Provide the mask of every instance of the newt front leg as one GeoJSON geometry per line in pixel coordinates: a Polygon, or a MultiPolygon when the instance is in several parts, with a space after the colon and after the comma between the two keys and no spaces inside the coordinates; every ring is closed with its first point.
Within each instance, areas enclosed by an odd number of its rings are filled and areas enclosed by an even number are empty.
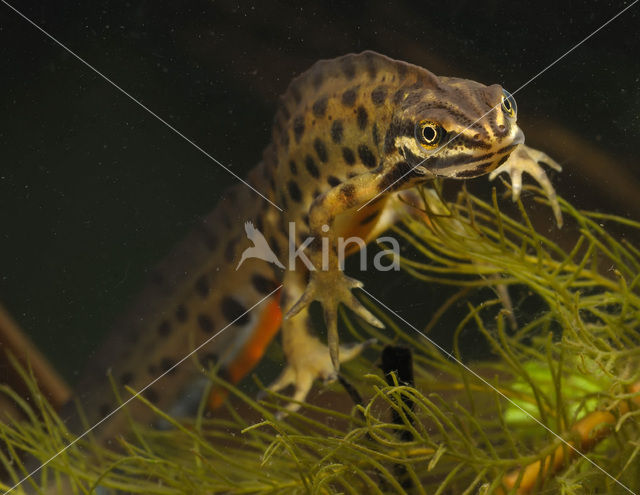
{"type": "MultiPolygon", "coordinates": [[[[375,198],[392,182],[389,173],[370,172],[356,176],[320,195],[313,202],[309,210],[309,225],[314,241],[310,247],[310,260],[314,268],[310,274],[310,279],[302,295],[286,314],[285,319],[291,318],[316,299],[322,304],[328,335],[328,346],[334,369],[339,370],[339,341],[337,327],[337,313],[339,304],[342,303],[371,325],[382,328],[383,324],[361,304],[352,292],[352,289],[362,287],[362,283],[345,275],[340,268],[341,257],[338,248],[339,237],[332,227],[336,216],[362,205],[375,198]]],[[[406,163],[397,168],[409,173],[407,177],[422,173],[422,169],[411,173],[406,163]]],[[[399,179],[402,174],[396,174],[399,179]]]]}

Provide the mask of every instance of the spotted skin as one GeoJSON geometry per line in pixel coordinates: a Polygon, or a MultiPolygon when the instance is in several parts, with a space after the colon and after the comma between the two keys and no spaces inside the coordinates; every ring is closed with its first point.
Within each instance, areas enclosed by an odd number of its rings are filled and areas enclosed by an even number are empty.
{"type": "MultiPolygon", "coordinates": [[[[367,241],[394,222],[398,194],[435,177],[469,179],[498,169],[524,140],[513,115],[508,115],[501,103],[505,97],[502,88],[460,79],[438,77],[424,69],[371,52],[320,61],[293,81],[280,101],[274,120],[271,142],[264,151],[262,161],[248,176],[248,182],[283,209],[279,211],[241,184],[229,189],[215,209],[152,275],[152,282],[117,328],[100,354],[94,359],[76,393],[91,420],[101,418],[110,408],[110,393],[96,384],[106,383],[105,373],[108,368],[122,397],[128,397],[121,387],[139,390],[205,340],[229,325],[199,354],[214,357],[221,374],[237,382],[261,356],[280,323],[287,363],[272,390],[294,385],[293,399],[303,401],[315,379],[333,379],[341,361],[355,357],[363,346],[338,346],[337,308],[341,302],[375,326],[380,323],[358,303],[351,290],[360,284],[339,271],[335,245],[338,237],[355,233],[367,241]],[[235,268],[243,250],[251,245],[242,232],[245,221],[251,220],[264,236],[274,253],[286,264],[289,223],[295,223],[298,243],[308,236],[330,239],[329,270],[308,272],[301,262],[287,272],[258,259],[247,259],[236,272],[235,268]],[[322,304],[328,331],[328,347],[310,332],[309,303],[315,299],[322,304]],[[440,136],[438,152],[424,141],[431,136],[430,124],[440,136]],[[251,307],[282,284],[282,288],[263,304],[246,313],[251,307]]],[[[206,364],[194,358],[183,363],[145,391],[145,397],[166,410],[206,364]]],[[[316,268],[322,266],[320,242],[313,242],[308,255],[316,268]]],[[[125,418],[113,417],[104,429],[107,436],[119,431],[125,418]]],[[[509,163],[510,171],[540,171],[524,159],[519,164],[509,163]]],[[[133,401],[131,414],[143,421],[150,416],[143,406],[133,401]]],[[[221,395],[213,396],[209,403],[219,405],[221,395]]]]}

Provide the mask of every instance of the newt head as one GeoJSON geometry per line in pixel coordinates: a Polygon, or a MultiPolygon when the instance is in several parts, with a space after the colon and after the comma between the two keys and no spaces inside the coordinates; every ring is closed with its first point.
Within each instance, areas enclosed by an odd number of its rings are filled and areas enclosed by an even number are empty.
{"type": "Polygon", "coordinates": [[[439,78],[435,76],[406,87],[398,96],[394,117],[385,141],[385,153],[397,153],[395,160],[403,160],[423,175],[448,178],[466,179],[489,173],[507,160],[511,152],[520,144],[524,143],[524,136],[517,124],[517,107],[514,97],[498,85],[487,86],[473,81],[454,78],[439,78]]]}

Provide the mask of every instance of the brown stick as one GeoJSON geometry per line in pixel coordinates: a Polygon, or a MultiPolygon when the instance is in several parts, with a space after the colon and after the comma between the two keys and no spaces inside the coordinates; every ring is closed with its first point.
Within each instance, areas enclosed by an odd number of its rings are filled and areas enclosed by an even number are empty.
{"type": "MultiPolygon", "coordinates": [[[[5,309],[0,304],[0,362],[6,359],[7,351],[13,354],[25,368],[31,367],[40,389],[54,407],[58,408],[68,401],[71,395],[70,388],[55,370],[45,357],[22,331],[18,325],[11,317],[5,309]]],[[[26,386],[19,377],[17,373],[10,372],[8,380],[10,386],[24,395],[26,391],[26,386]]],[[[7,363],[7,370],[13,370],[12,366],[7,363]]]]}
{"type": "MultiPolygon", "coordinates": [[[[503,477],[502,484],[496,493],[500,495],[505,495],[517,485],[515,492],[518,495],[527,495],[537,486],[541,485],[542,481],[549,478],[560,470],[571,460],[577,456],[579,452],[584,454],[592,449],[612,432],[618,416],[608,411],[595,411],[588,414],[572,426],[571,431],[575,439],[568,442],[575,450],[563,444],[559,445],[554,451],[543,459],[532,463],[522,468],[516,469],[503,477]]],[[[640,395],[637,395],[628,401],[621,401],[617,408],[618,415],[622,415],[629,411],[632,405],[640,406],[640,395]]],[[[637,382],[628,388],[629,393],[636,394],[640,393],[640,382],[637,382]]]]}

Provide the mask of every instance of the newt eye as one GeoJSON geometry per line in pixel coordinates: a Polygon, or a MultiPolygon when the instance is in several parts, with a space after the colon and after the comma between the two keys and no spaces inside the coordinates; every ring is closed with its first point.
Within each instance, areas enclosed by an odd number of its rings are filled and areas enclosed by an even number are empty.
{"type": "Polygon", "coordinates": [[[514,118],[517,112],[517,107],[515,99],[509,92],[503,89],[503,93],[501,102],[501,106],[504,113],[508,115],[509,117],[514,118]]]}
{"type": "Polygon", "coordinates": [[[438,146],[445,134],[444,128],[438,124],[431,121],[425,120],[417,123],[415,130],[415,136],[420,145],[426,149],[432,149],[438,146]]]}

